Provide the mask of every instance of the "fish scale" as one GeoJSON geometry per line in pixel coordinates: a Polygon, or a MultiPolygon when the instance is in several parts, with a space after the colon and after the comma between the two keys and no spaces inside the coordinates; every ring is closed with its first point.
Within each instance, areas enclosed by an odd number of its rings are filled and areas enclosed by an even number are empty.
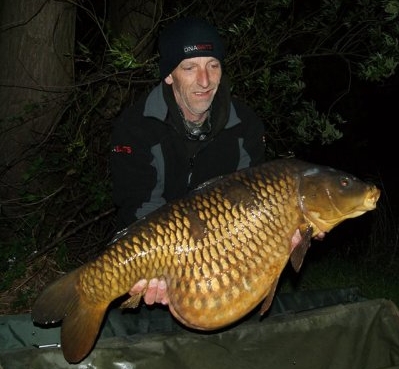
{"type": "MultiPolygon", "coordinates": [[[[170,312],[186,326],[201,330],[212,330],[227,326],[244,316],[264,300],[260,313],[267,310],[272,300],[280,274],[290,258],[295,270],[299,270],[312,237],[327,232],[345,219],[358,216],[375,208],[380,192],[377,188],[341,171],[293,159],[279,159],[209,181],[187,196],[169,203],[133,224],[115,238],[101,256],[66,275],[46,288],[36,301],[32,313],[33,321],[42,324],[62,320],[61,339],[64,356],[70,362],[78,362],[86,356],[93,346],[106,311],[111,302],[127,293],[136,282],[142,279],[163,278],[167,283],[170,312]]],[[[141,295],[133,295],[123,306],[134,306],[138,305],[141,295]]]]}

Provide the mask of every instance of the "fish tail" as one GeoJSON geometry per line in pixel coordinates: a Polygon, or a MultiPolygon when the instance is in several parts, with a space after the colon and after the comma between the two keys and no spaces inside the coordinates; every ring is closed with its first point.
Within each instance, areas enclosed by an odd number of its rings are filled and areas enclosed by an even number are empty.
{"type": "Polygon", "coordinates": [[[109,303],[107,302],[90,301],[81,291],[79,283],[79,276],[82,269],[79,268],[56,281],[46,288],[35,302],[32,311],[32,318],[34,322],[43,325],[54,323],[62,320],[61,333],[61,346],[65,359],[71,363],[76,363],[82,360],[86,357],[94,345],[109,303]]]}

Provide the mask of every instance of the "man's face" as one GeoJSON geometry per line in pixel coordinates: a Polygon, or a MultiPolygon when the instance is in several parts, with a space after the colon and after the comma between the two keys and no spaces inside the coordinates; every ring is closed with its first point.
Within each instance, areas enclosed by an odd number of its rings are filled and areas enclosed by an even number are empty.
{"type": "Polygon", "coordinates": [[[194,121],[201,119],[203,114],[209,109],[218,88],[222,74],[222,69],[219,60],[212,57],[195,57],[197,58],[184,59],[173,71],[170,75],[165,78],[166,83],[172,85],[175,97],[178,104],[183,111],[185,118],[194,121]]]}

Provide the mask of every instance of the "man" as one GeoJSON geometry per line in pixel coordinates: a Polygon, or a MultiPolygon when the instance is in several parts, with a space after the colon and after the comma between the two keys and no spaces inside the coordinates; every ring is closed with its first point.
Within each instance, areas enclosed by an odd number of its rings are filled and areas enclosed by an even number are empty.
{"type": "MultiPolygon", "coordinates": [[[[113,199],[118,209],[117,218],[117,227],[120,231],[133,222],[158,208],[170,200],[181,197],[202,183],[212,178],[263,162],[265,157],[264,144],[264,124],[247,105],[230,95],[230,87],[227,79],[222,72],[222,65],[225,55],[224,45],[216,29],[206,21],[194,18],[183,18],[166,28],[161,35],[159,41],[161,83],[135,105],[124,111],[115,124],[112,136],[111,170],[113,185],[113,199]]],[[[155,279],[148,282],[143,279],[131,289],[130,294],[145,292],[144,300],[148,305],[155,302],[168,303],[165,281],[155,279]]]]}

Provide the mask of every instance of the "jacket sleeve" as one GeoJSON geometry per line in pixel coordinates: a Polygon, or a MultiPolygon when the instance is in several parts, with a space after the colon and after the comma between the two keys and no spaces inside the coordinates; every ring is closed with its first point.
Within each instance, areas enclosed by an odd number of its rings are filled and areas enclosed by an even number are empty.
{"type": "Polygon", "coordinates": [[[142,127],[133,120],[142,120],[141,116],[132,108],[128,108],[114,123],[111,139],[111,153],[110,164],[112,184],[112,194],[114,203],[117,208],[117,231],[129,225],[140,217],[160,206],[164,201],[161,196],[160,191],[155,191],[161,198],[156,199],[152,196],[157,185],[157,169],[152,151],[151,144],[146,137],[148,137],[148,132],[144,131],[146,127],[142,127]],[[156,203],[151,205],[151,201],[156,203]]]}

